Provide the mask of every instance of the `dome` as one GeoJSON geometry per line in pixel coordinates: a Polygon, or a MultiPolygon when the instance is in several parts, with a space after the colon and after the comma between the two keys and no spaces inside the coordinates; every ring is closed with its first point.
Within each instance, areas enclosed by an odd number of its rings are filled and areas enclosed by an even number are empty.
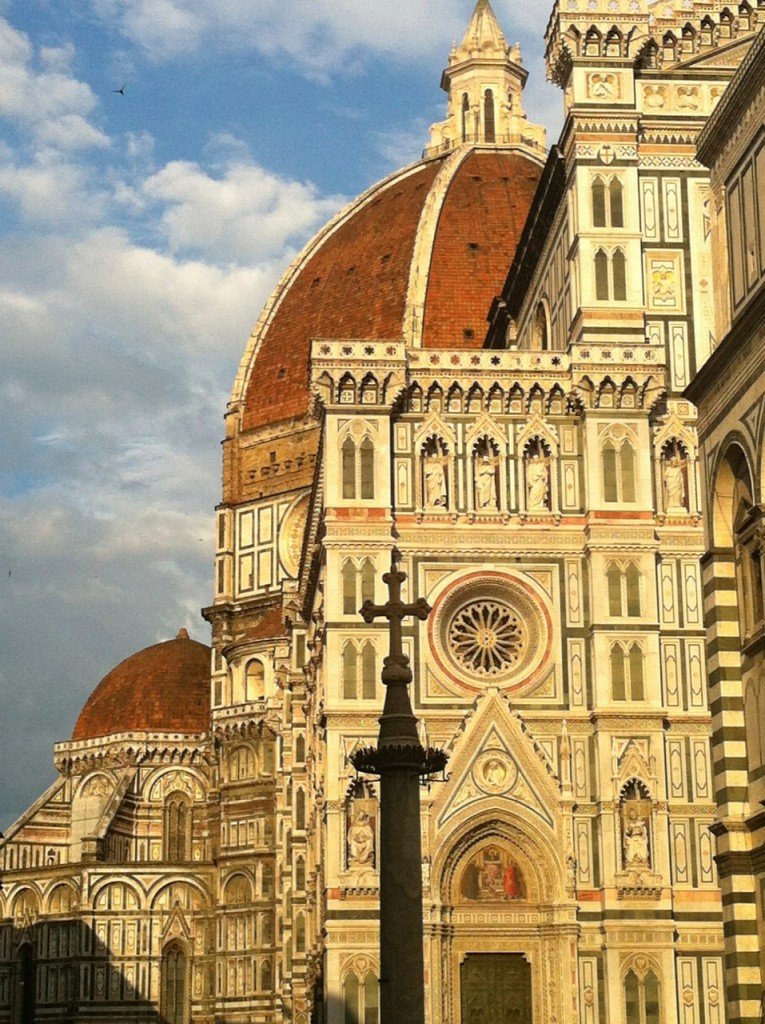
{"type": "Polygon", "coordinates": [[[79,716],[72,735],[72,741],[81,741],[128,732],[184,733],[193,734],[205,732],[209,726],[210,710],[210,648],[189,638],[186,630],[181,630],[176,638],[149,647],[127,658],[105,676],[90,696],[79,716]]]}
{"type": "Polygon", "coordinates": [[[266,306],[254,330],[235,385],[233,399],[242,416],[242,430],[253,430],[306,414],[309,408],[309,356],[312,339],[402,339],[411,347],[442,348],[482,347],[487,329],[486,318],[493,298],[502,291],[542,170],[543,156],[528,147],[464,145],[424,160],[386,178],[345,209],[316,236],[288,270],[266,306]]]}

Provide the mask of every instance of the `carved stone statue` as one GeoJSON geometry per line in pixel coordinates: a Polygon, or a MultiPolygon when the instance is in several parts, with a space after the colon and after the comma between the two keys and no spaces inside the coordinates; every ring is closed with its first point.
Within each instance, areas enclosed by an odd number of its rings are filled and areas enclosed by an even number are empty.
{"type": "Polygon", "coordinates": [[[475,480],[476,506],[478,510],[489,511],[497,509],[496,468],[496,459],[486,454],[479,456],[475,462],[475,480]]]}
{"type": "Polygon", "coordinates": [[[425,505],[429,508],[447,508],[446,457],[436,454],[427,454],[424,458],[424,477],[425,505]]]}
{"type": "Polygon", "coordinates": [[[667,510],[676,509],[686,509],[685,462],[677,453],[664,460],[663,471],[665,494],[665,501],[667,510]]]}
{"type": "Polygon", "coordinates": [[[649,836],[646,822],[640,815],[636,807],[630,807],[627,812],[626,822],[624,828],[623,843],[625,868],[640,867],[648,867],[650,862],[649,843],[649,836]]]}
{"type": "Polygon", "coordinates": [[[374,859],[375,837],[368,813],[362,809],[357,809],[348,830],[347,838],[348,844],[348,853],[349,867],[374,867],[374,859]]]}
{"type": "Polygon", "coordinates": [[[546,511],[549,507],[549,462],[539,450],[531,453],[527,460],[526,467],[527,507],[529,511],[546,511]]]}

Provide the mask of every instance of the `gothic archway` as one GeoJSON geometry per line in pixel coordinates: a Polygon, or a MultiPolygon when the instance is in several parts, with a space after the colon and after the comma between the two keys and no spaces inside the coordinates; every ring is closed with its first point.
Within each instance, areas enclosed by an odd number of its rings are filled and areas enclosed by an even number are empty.
{"type": "Polygon", "coordinates": [[[554,1019],[561,1024],[573,1024],[577,1013],[570,991],[571,970],[575,968],[575,909],[560,842],[553,829],[488,805],[481,813],[461,823],[441,845],[433,864],[433,894],[435,898],[429,954],[430,968],[433,979],[431,1019],[468,1024],[471,1018],[463,1019],[469,1000],[464,989],[470,979],[472,1000],[482,997],[475,978],[483,973],[484,983],[491,991],[483,1014],[504,1020],[506,1015],[528,1024],[545,1024],[554,1019]],[[515,985],[499,985],[502,978],[517,978],[515,985]],[[482,970],[476,975],[476,961],[483,961],[482,970]],[[519,983],[528,978],[528,991],[519,983]]]}

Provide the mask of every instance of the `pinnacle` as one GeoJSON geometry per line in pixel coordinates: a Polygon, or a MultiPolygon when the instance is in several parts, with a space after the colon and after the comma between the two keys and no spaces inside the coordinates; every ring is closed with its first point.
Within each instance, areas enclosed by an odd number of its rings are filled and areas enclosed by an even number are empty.
{"type": "Polygon", "coordinates": [[[477,0],[473,14],[464,37],[462,45],[466,47],[476,46],[483,48],[488,46],[505,47],[505,38],[497,18],[488,0],[477,0]]]}

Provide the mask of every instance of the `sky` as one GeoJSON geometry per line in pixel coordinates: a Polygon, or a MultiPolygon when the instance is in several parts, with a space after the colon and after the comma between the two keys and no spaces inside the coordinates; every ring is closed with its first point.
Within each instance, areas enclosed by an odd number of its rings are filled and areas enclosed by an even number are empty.
{"type": "MultiPolygon", "coordinates": [[[[220,451],[225,405],[249,332],[281,272],[312,234],[347,201],[391,171],[420,157],[429,124],[444,117],[446,100],[438,85],[452,40],[462,38],[473,0],[66,0],[0,0],[0,780],[0,829],[6,829],[55,778],[51,745],[68,737],[87,696],[111,668],[134,651],[173,636],[184,626],[194,638],[209,643],[209,630],[198,611],[212,600],[213,510],[220,496],[220,451]]],[[[531,76],[524,95],[528,115],[558,137],[562,98],[545,80],[542,39],[550,5],[494,0],[509,43],[519,41],[531,76]]]]}

